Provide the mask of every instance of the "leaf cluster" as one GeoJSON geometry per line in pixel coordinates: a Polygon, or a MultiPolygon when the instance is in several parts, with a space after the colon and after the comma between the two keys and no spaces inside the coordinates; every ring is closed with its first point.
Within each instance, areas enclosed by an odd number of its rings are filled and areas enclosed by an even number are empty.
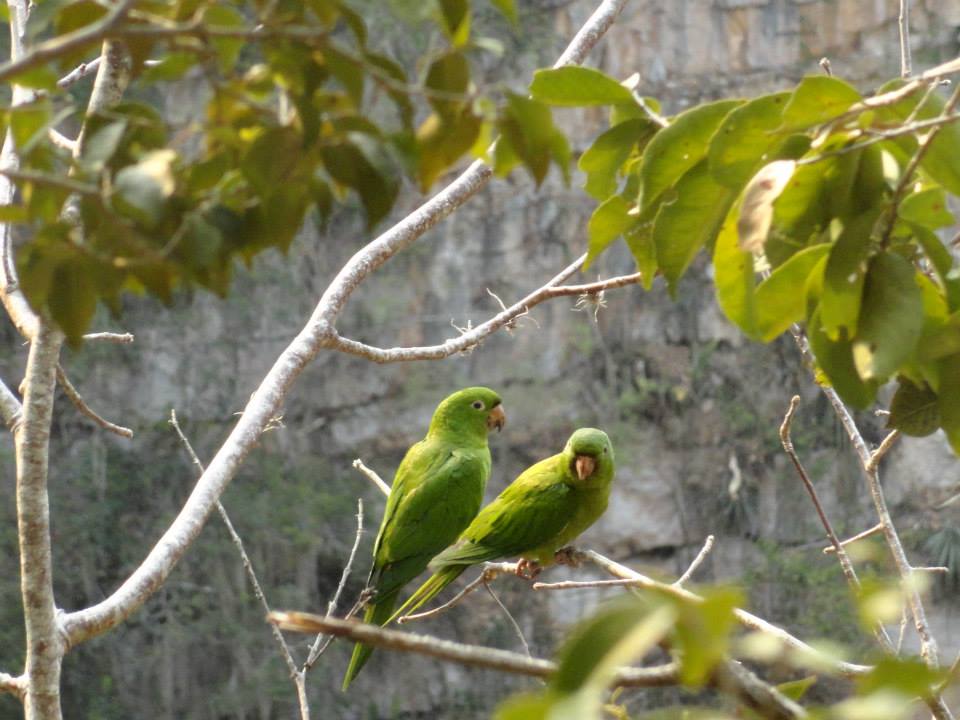
{"type": "MultiPolygon", "coordinates": [[[[891,407],[890,425],[909,435],[923,436],[943,427],[955,450],[960,451],[960,272],[938,232],[956,221],[947,206],[947,193],[960,194],[960,126],[950,120],[955,98],[946,103],[933,85],[868,104],[853,86],[833,76],[807,76],[793,89],[747,100],[729,99],[700,104],[665,120],[655,101],[638,97],[624,85],[596,71],[566,68],[540,71],[530,87],[534,98],[553,105],[610,105],[610,126],[580,157],[579,166],[586,176],[585,190],[599,202],[589,224],[588,264],[621,236],[629,247],[647,288],[662,274],[672,295],[700,250],[710,252],[719,303],[727,317],[751,338],[767,343],[786,331],[803,325],[817,362],[819,380],[833,386],[846,403],[862,409],[874,402],[879,387],[895,377],[899,385],[891,407]]],[[[879,97],[900,88],[900,80],[878,89],[879,97]]]]}

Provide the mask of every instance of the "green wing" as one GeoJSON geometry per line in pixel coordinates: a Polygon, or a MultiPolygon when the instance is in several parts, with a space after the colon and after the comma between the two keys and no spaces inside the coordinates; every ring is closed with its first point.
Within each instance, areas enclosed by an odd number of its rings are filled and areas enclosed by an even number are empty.
{"type": "Polygon", "coordinates": [[[564,480],[565,465],[562,455],[556,455],[532,466],[525,471],[491,503],[483,509],[462,535],[459,542],[438,555],[430,565],[436,568],[453,565],[468,565],[500,558],[519,555],[539,547],[563,531],[576,509],[576,493],[564,480]]]}

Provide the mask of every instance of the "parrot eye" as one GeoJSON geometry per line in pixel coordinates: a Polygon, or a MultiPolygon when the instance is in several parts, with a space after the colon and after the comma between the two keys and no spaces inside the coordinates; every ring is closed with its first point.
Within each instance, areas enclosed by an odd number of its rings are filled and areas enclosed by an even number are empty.
{"type": "Polygon", "coordinates": [[[472,407],[477,410],[483,410],[484,408],[484,404],[481,400],[477,400],[472,403],[472,407]]]}

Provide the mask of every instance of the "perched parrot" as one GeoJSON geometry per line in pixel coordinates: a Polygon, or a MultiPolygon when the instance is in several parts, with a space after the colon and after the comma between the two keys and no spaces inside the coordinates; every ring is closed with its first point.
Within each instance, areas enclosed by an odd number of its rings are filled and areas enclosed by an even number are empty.
{"type": "Polygon", "coordinates": [[[472,565],[502,558],[520,556],[526,563],[551,564],[556,553],[593,524],[606,509],[615,469],[613,448],[605,432],[592,428],[580,428],[573,433],[562,452],[539,462],[524,471],[492,502],[481,511],[462,534],[457,543],[437,555],[429,565],[435,572],[396,612],[390,620],[412,612],[433,598],[472,565]]]}
{"type": "MultiPolygon", "coordinates": [[[[373,592],[364,615],[364,622],[382,625],[390,618],[401,588],[426,569],[429,562],[435,555],[452,544],[479,512],[491,467],[491,458],[487,441],[489,431],[503,428],[506,418],[498,394],[486,387],[471,387],[453,393],[441,402],[434,412],[426,437],[410,448],[397,469],[374,548],[373,565],[366,587],[373,592]]],[[[373,649],[357,642],[343,681],[343,690],[347,689],[368,659],[373,649]]]]}

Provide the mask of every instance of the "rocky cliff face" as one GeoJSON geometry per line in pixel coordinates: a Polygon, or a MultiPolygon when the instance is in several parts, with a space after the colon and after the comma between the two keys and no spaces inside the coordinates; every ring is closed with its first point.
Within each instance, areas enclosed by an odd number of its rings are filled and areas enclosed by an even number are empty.
{"type": "MultiPolygon", "coordinates": [[[[503,393],[510,423],[491,443],[494,458],[491,497],[532,461],[557,451],[572,428],[588,424],[607,428],[617,448],[619,470],[612,508],[581,542],[626,562],[672,574],[684,568],[709,532],[719,541],[701,579],[751,579],[759,610],[807,634],[856,636],[855,621],[829,607],[816,617],[788,602],[778,577],[800,589],[841,599],[846,595],[830,560],[816,560],[822,535],[812,509],[780,448],[776,430],[791,395],[804,398],[793,436],[838,530],[850,534],[872,525],[869,501],[846,441],[789,341],[762,346],[746,342],[721,316],[703,263],[671,302],[661,285],[610,292],[596,314],[566,298],[535,308],[512,333],[500,333],[472,353],[442,362],[380,366],[338,355],[320,355],[290,396],[280,427],[270,433],[226,495],[273,606],[320,610],[330,597],[354,534],[354,497],[366,498],[365,541],[349,588],[350,602],[361,586],[384,500],[349,465],[358,456],[389,478],[405,448],[422,434],[434,404],[456,386],[487,384],[503,393]]],[[[181,298],[169,309],[131,298],[120,324],[138,337],[133,347],[88,346],[64,363],[90,403],[138,432],[131,443],[92,431],[61,397],[53,475],[59,599],[66,608],[87,604],[112,590],[155,540],[189,490],[193,474],[165,420],[173,406],[203,457],[210,456],[279,350],[298,331],[325,285],[365,237],[355,217],[337,217],[324,232],[306,229],[287,258],[266,257],[241,270],[231,299],[181,298]]],[[[166,588],[136,619],[66,662],[68,715],[93,717],[210,718],[292,718],[294,696],[235,556],[215,518],[166,588]]],[[[867,87],[899,70],[895,3],[878,0],[652,0],[632,3],[592,61],[618,78],[639,72],[644,93],[660,98],[670,113],[708,98],[783,89],[828,56],[835,73],[867,87]]],[[[492,292],[509,304],[549,278],[583,251],[591,203],[577,188],[550,182],[538,192],[520,173],[490,188],[371,279],[354,297],[339,326],[344,335],[384,346],[436,343],[498,311],[492,292]]],[[[309,683],[318,718],[485,717],[503,690],[523,685],[496,675],[381,653],[347,697],[336,690],[348,650],[340,643],[320,663],[309,683]]],[[[929,511],[960,479],[956,463],[939,438],[902,443],[893,453],[887,473],[890,498],[916,546],[936,527],[958,522],[955,509],[929,511]]],[[[591,1],[521,3],[525,31],[512,41],[519,58],[488,68],[489,79],[522,78],[549,60],[592,10],[591,1]]],[[[538,655],[550,655],[563,626],[586,613],[604,596],[599,592],[541,597],[509,578],[497,585],[538,655]]],[[[957,55],[960,1],[913,2],[914,60],[918,67],[957,55]]],[[[481,595],[422,629],[478,643],[518,649],[518,641],[494,604],[481,595]]],[[[187,126],[199,109],[188,101],[198,90],[187,81],[166,98],[166,111],[187,126]]],[[[581,149],[601,126],[597,113],[577,112],[564,118],[581,149]]],[[[633,271],[626,249],[614,248],[587,278],[633,271]]],[[[944,601],[936,618],[948,650],[959,643],[953,605],[944,601]]],[[[24,360],[9,327],[2,376],[16,378],[24,360]]],[[[862,417],[869,440],[881,438],[880,421],[862,417]]],[[[1,593],[7,608],[17,608],[14,582],[1,593]]],[[[15,578],[15,553],[0,562],[6,578],[15,578]]],[[[398,218],[418,204],[412,192],[399,203],[398,218]]],[[[648,693],[635,706],[664,701],[648,693]]],[[[14,629],[6,647],[21,647],[14,629]]]]}

